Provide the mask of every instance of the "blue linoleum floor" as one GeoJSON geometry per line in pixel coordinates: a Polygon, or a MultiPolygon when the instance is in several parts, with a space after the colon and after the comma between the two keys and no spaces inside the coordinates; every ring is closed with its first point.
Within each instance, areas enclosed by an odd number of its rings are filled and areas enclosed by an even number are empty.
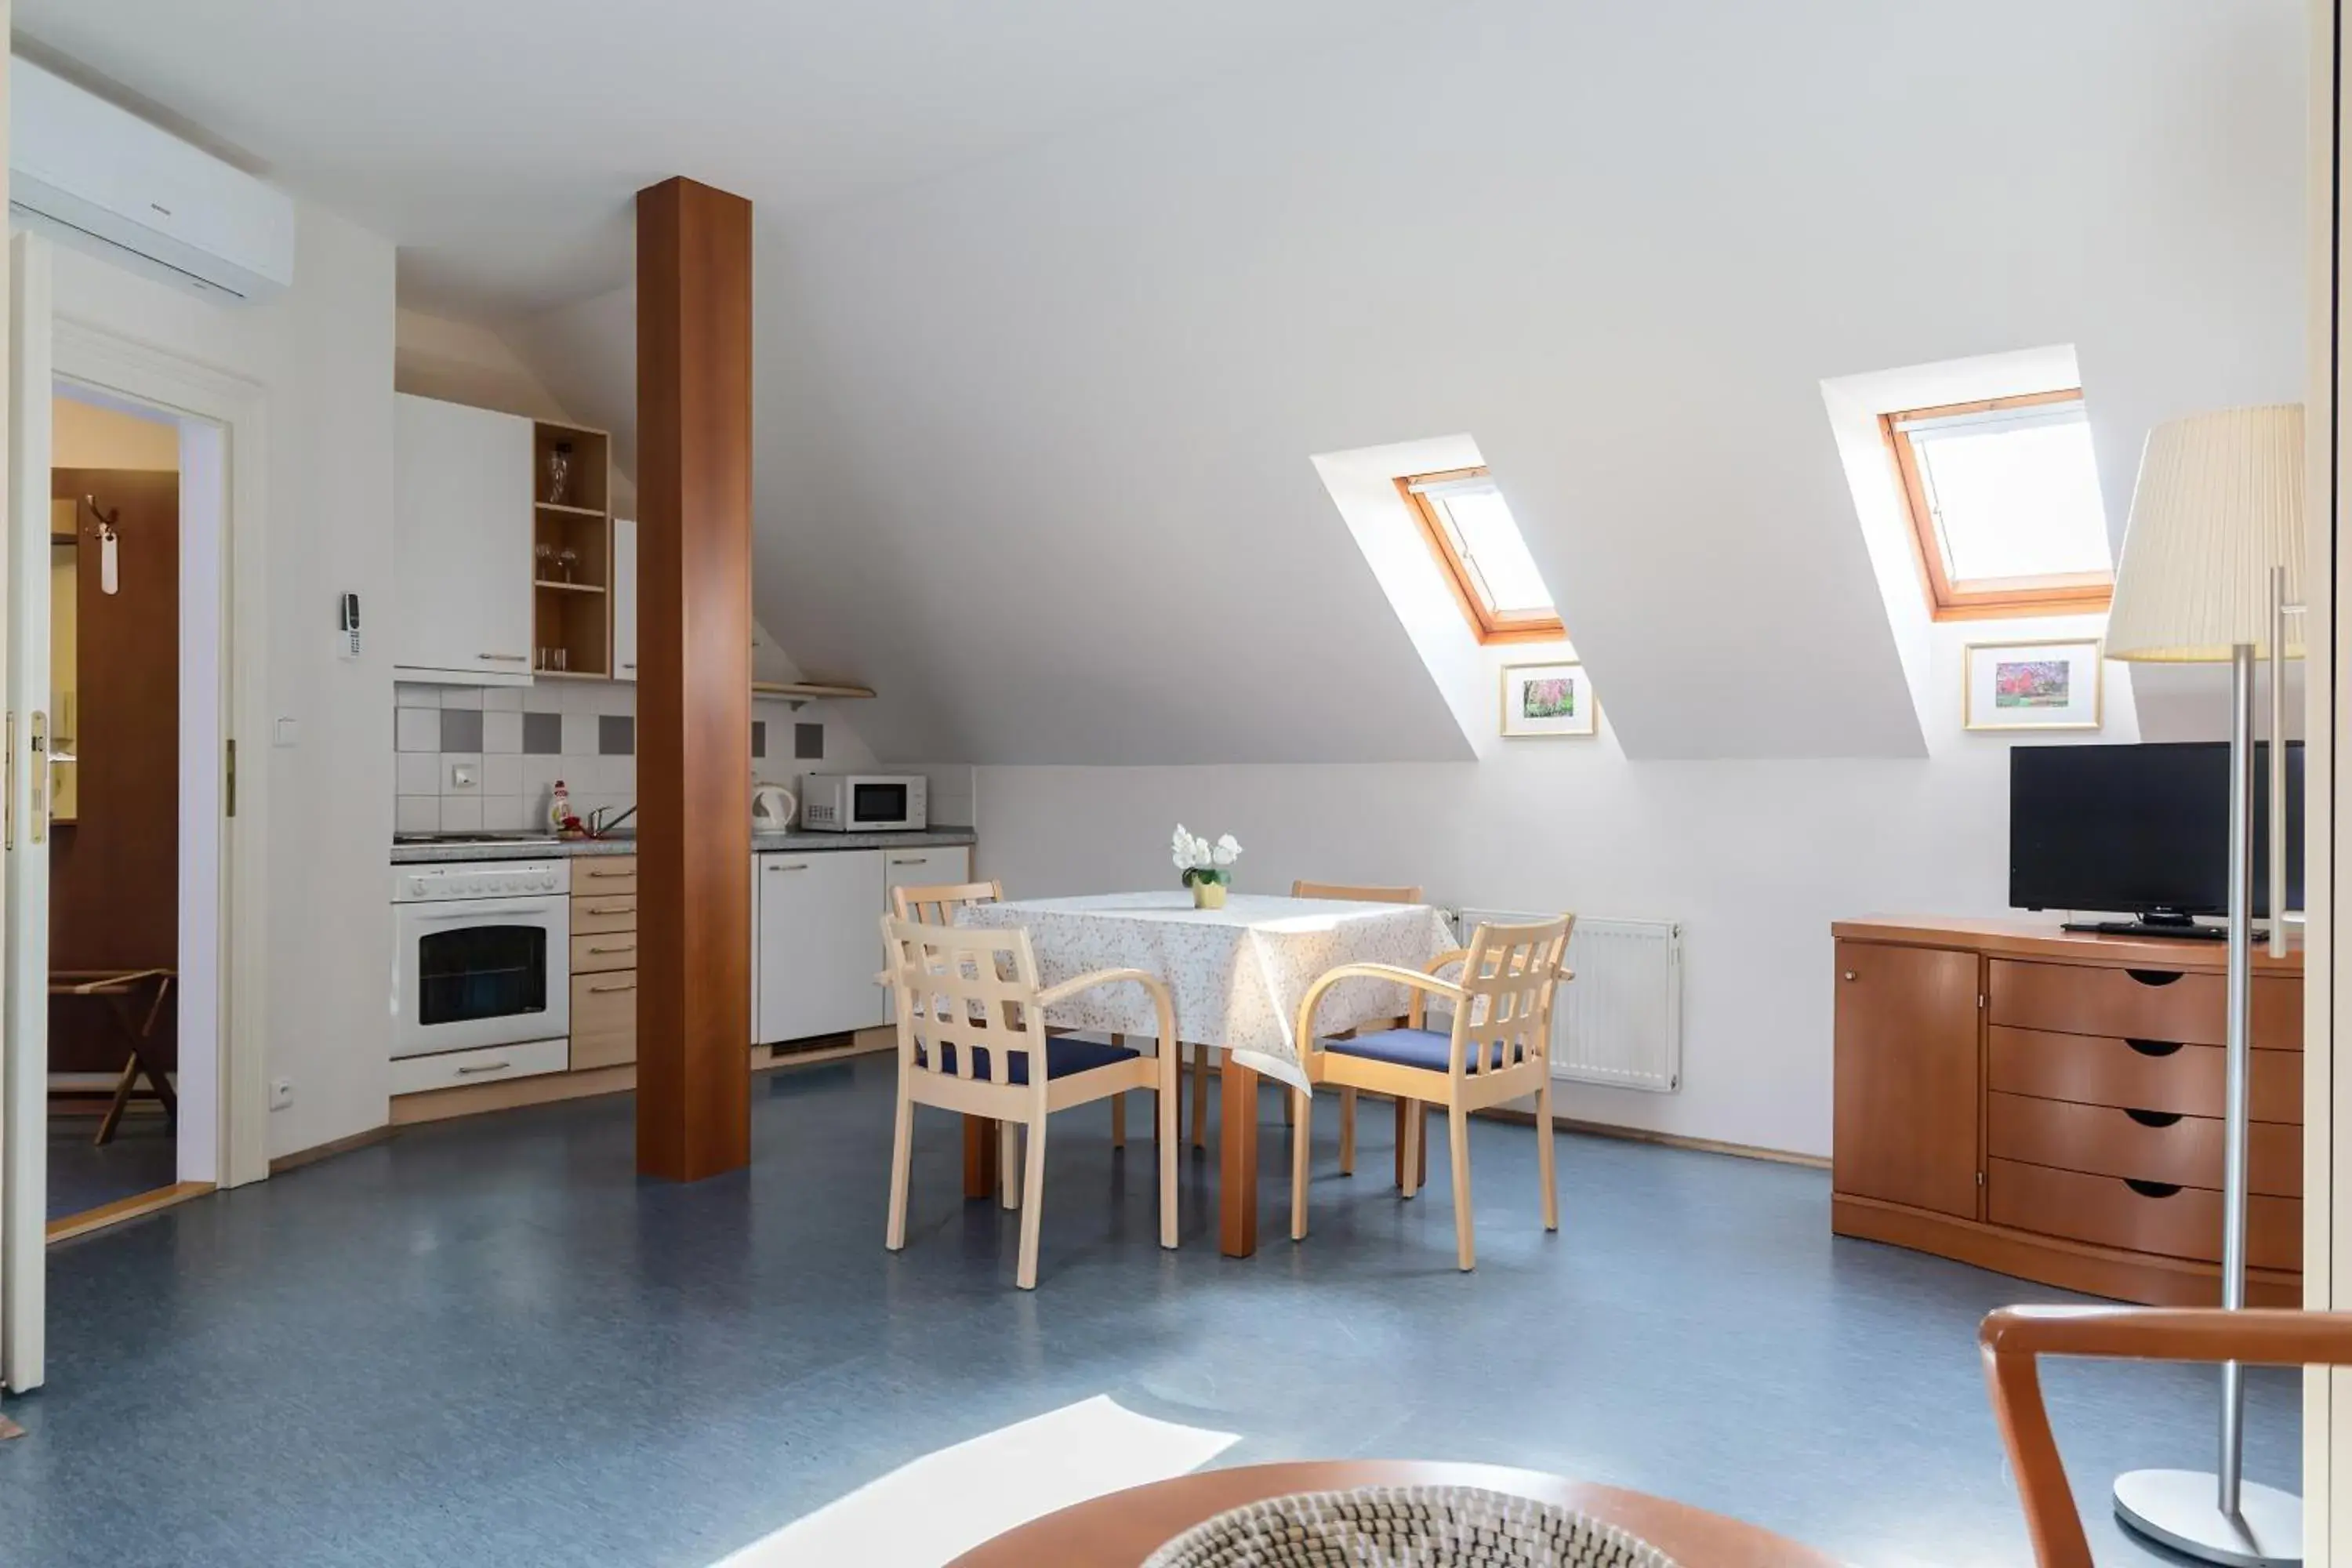
{"type": "MultiPolygon", "coordinates": [[[[1221,1463],[1307,1456],[1405,1456],[1503,1461],[1662,1493],[1759,1521],[1859,1563],[1957,1567],[2029,1561],[1980,1383],[1972,1331],[1984,1309],[2053,1293],[1944,1262],[1827,1235],[1827,1176],[1814,1171],[1595,1139],[1561,1139],[1562,1234],[1540,1231],[1530,1131],[1481,1122],[1474,1132],[1480,1269],[1455,1273],[1443,1159],[1424,1198],[1401,1205],[1386,1185],[1388,1117],[1368,1114],[1359,1176],[1336,1176],[1333,1116],[1322,1116],[1310,1241],[1286,1241],[1286,1156],[1276,1101],[1265,1101],[1263,1251],[1244,1263],[1216,1255],[1212,1182],[1186,1180],[1181,1251],[1157,1249],[1148,1142],[1115,1161],[1099,1107],[1055,1119],[1039,1291],[1012,1289],[1016,1216],[961,1201],[955,1122],[921,1115],[909,1248],[882,1250],[891,1064],[871,1058],[758,1079],[751,1172],[685,1189],[635,1179],[629,1100],[591,1101],[426,1129],[53,1251],[48,1388],[4,1406],[30,1433],[0,1447],[0,1558],[12,1564],[678,1564],[699,1568],[919,1455],[1101,1393],[1142,1414],[1244,1435],[1221,1463]]],[[[2119,1467],[2209,1464],[2213,1376],[2201,1371],[2077,1363],[2051,1370],[2053,1407],[2103,1563],[2149,1563],[2106,1519],[2105,1481],[2119,1467]]],[[[2250,1473],[2291,1486],[2299,1452],[2295,1379],[2264,1373],[2253,1384],[2250,1473]]]]}

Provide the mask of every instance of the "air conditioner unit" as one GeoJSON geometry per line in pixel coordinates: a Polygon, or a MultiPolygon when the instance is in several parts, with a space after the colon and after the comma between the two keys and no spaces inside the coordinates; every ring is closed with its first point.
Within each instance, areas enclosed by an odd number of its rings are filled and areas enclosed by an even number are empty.
{"type": "Polygon", "coordinates": [[[21,58],[11,58],[9,82],[9,204],[12,219],[106,258],[217,300],[240,303],[265,300],[291,286],[295,247],[295,212],[291,198],[246,173],[21,58]]]}

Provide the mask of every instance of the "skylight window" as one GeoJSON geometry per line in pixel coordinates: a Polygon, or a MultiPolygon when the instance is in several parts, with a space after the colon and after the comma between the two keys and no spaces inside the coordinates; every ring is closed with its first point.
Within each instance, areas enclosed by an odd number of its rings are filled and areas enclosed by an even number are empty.
{"type": "Polygon", "coordinates": [[[2098,612],[2111,603],[2114,564],[2082,394],[2078,389],[1889,414],[1883,420],[1899,472],[1937,618],[2098,612]]]}
{"type": "Polygon", "coordinates": [[[1403,477],[1396,484],[1420,521],[1430,545],[1477,640],[1483,644],[1563,640],[1566,634],[1548,589],[1507,503],[1486,468],[1479,468],[1403,477]]]}

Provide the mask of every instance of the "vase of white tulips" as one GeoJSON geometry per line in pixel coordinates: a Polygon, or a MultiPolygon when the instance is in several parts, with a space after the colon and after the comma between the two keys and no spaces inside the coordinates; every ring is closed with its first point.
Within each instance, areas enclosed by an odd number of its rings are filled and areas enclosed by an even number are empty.
{"type": "Polygon", "coordinates": [[[1191,889],[1196,908],[1212,910],[1223,908],[1233,868],[1243,850],[1231,833],[1225,834],[1213,843],[1191,833],[1181,824],[1175,827],[1171,852],[1174,865],[1179,868],[1182,884],[1191,889]]]}

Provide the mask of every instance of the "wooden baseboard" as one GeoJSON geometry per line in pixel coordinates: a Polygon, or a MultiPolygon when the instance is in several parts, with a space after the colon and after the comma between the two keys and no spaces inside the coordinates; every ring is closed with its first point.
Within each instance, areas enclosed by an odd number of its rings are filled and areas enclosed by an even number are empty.
{"type": "MultiPolygon", "coordinates": [[[[2156,1306],[2214,1307],[2220,1304],[2220,1272],[2214,1265],[2047,1237],[1848,1194],[1833,1194],[1831,1224],[1834,1235],[1889,1244],[1939,1256],[2027,1281],[2113,1300],[2156,1306]]],[[[2303,1304],[2300,1272],[2250,1268],[2246,1291],[2250,1306],[2293,1308],[2303,1304]]]]}
{"type": "Polygon", "coordinates": [[[185,1182],[132,1196],[47,1222],[45,1230],[45,1240],[51,1245],[133,1220],[215,1191],[214,1183],[185,1182]]]}
{"type": "Polygon", "coordinates": [[[393,1136],[394,1128],[388,1124],[271,1159],[268,1165],[268,1174],[277,1176],[324,1159],[377,1143],[393,1136]]]}

